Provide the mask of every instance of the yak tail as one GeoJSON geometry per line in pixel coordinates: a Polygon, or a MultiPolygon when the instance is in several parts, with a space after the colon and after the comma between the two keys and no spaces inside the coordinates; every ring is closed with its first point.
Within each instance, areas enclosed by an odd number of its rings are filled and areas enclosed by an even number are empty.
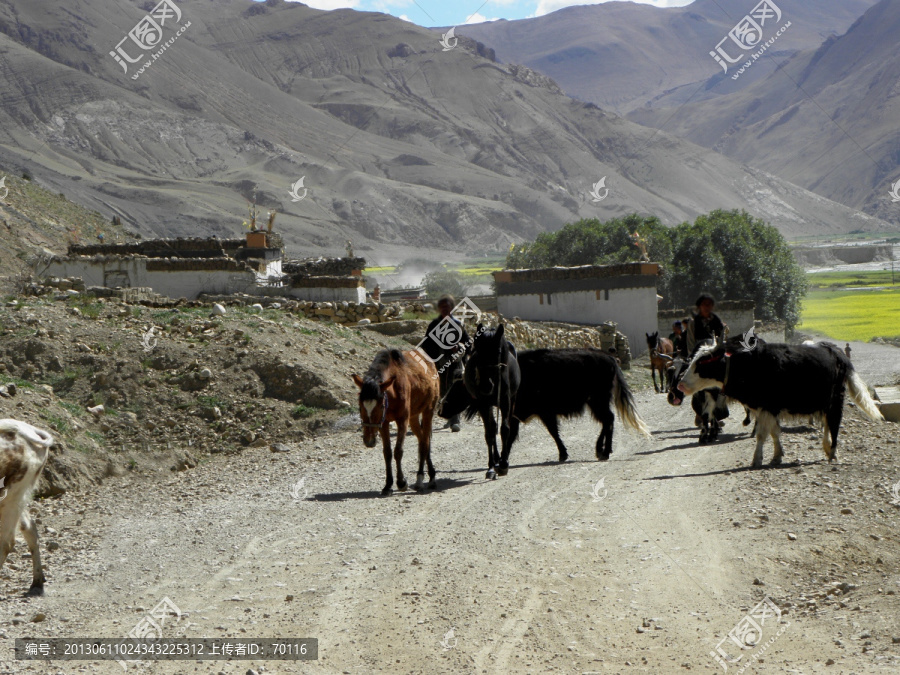
{"type": "Polygon", "coordinates": [[[884,417],[870,395],[866,384],[855,370],[851,370],[847,375],[845,381],[848,386],[850,394],[853,400],[862,412],[871,419],[877,421],[883,421],[884,417]]]}
{"type": "Polygon", "coordinates": [[[626,426],[636,431],[649,438],[651,434],[649,429],[636,410],[634,399],[629,387],[620,368],[616,365],[616,371],[613,383],[613,397],[616,410],[620,418],[626,426]]]}

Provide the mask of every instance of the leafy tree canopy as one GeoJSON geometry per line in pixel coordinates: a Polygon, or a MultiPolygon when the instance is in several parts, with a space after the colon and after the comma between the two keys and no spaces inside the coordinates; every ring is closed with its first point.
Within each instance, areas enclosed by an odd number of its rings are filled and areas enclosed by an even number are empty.
{"type": "Polygon", "coordinates": [[[634,241],[634,232],[646,240],[650,259],[663,265],[658,291],[664,298],[661,307],[670,308],[690,306],[701,292],[706,291],[722,299],[750,299],[756,301],[756,318],[785,321],[790,329],[799,321],[801,304],[807,288],[805,274],[794,258],[784,237],[773,227],[743,211],[717,210],[699,217],[692,223],[686,222],[671,228],[664,227],[656,217],[643,217],[635,214],[602,222],[596,219],[585,219],[567,225],[557,232],[539,234],[535,241],[511,248],[506,261],[507,268],[532,268],[594,264],[612,264],[639,260],[641,253],[634,241]]]}
{"type": "Polygon", "coordinates": [[[463,276],[456,272],[441,269],[426,274],[423,281],[428,300],[437,300],[441,295],[448,294],[452,295],[457,301],[461,300],[468,292],[468,287],[463,276]]]}

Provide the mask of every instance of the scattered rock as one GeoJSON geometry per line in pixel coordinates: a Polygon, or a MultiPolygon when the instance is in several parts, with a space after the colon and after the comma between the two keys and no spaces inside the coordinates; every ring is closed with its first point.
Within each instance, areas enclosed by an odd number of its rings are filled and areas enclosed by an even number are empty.
{"type": "Polygon", "coordinates": [[[224,306],[216,302],[213,306],[212,313],[217,316],[222,316],[226,314],[226,310],[224,306]]]}
{"type": "Polygon", "coordinates": [[[271,446],[271,451],[281,453],[287,453],[291,451],[290,447],[282,443],[276,443],[271,446]]]}

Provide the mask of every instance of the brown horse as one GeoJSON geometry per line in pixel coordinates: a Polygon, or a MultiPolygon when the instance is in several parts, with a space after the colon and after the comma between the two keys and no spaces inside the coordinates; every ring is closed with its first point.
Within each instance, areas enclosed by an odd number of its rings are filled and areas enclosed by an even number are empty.
{"type": "Polygon", "coordinates": [[[651,334],[646,334],[647,344],[650,351],[651,368],[654,387],[657,393],[665,393],[666,389],[666,372],[668,365],[672,362],[673,358],[674,347],[672,341],[666,338],[660,338],[658,331],[651,334]],[[660,383],[657,387],[656,376],[657,371],[659,371],[660,377],[660,383]]]}
{"type": "Polygon", "coordinates": [[[435,471],[431,458],[432,421],[439,398],[439,381],[435,365],[426,359],[417,358],[414,351],[401,352],[395,348],[377,353],[364,378],[354,373],[352,378],[360,390],[359,407],[365,445],[370,448],[376,446],[376,430],[381,434],[386,471],[386,483],[381,495],[386,496],[393,493],[393,478],[391,461],[390,422],[397,422],[397,438],[393,454],[397,470],[397,485],[400,490],[408,489],[401,465],[404,443],[408,425],[418,439],[419,461],[415,490],[424,490],[424,467],[427,462],[429,477],[428,488],[436,488],[435,471]]]}

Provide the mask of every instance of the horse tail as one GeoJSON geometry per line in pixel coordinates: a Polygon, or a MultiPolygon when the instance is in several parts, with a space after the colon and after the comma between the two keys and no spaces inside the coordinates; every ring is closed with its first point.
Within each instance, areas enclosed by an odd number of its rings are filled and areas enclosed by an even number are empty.
{"type": "Polygon", "coordinates": [[[613,397],[616,410],[620,418],[626,426],[640,433],[646,437],[650,437],[650,430],[637,412],[634,399],[631,391],[625,379],[621,368],[616,365],[613,383],[613,397]]]}
{"type": "Polygon", "coordinates": [[[472,400],[461,414],[464,415],[465,419],[469,421],[473,420],[479,413],[477,400],[472,400]]]}

